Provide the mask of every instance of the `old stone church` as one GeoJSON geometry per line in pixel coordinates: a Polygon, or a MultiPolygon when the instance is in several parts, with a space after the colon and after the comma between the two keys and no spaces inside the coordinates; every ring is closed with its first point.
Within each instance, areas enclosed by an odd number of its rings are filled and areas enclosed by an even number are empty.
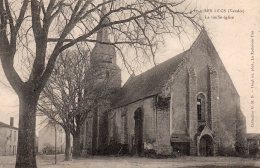
{"type": "MultiPolygon", "coordinates": [[[[175,154],[207,156],[210,155],[228,155],[239,151],[239,147],[243,146],[245,135],[245,118],[240,109],[240,98],[229,75],[226,70],[216,50],[206,32],[203,28],[195,41],[188,50],[156,66],[137,76],[132,75],[122,87],[121,84],[121,71],[116,62],[116,52],[114,46],[103,43],[97,43],[94,48],[91,55],[91,62],[96,65],[99,65],[96,71],[102,73],[103,78],[111,78],[109,87],[115,89],[109,98],[96,102],[100,104],[95,110],[92,117],[87,119],[81,134],[82,150],[94,154],[109,147],[112,144],[120,144],[119,154],[123,147],[128,153],[141,155],[147,151],[151,151],[161,155],[171,155],[175,154]]],[[[107,27],[102,30],[99,31],[97,37],[98,41],[109,42],[107,27]]]]}

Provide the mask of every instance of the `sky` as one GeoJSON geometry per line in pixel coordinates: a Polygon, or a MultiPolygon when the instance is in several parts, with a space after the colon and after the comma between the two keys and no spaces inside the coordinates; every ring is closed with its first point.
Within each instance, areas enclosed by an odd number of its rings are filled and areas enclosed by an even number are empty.
{"type": "MultiPolygon", "coordinates": [[[[196,6],[198,10],[201,9],[201,15],[204,20],[204,25],[214,45],[232,80],[240,96],[241,104],[241,109],[246,118],[248,132],[256,132],[260,133],[260,92],[259,88],[260,72],[260,53],[259,49],[260,35],[260,1],[256,0],[250,0],[246,1],[242,0],[196,0],[191,1],[191,5],[196,6]],[[254,49],[254,54],[251,54],[253,47],[254,49]]],[[[2,122],[9,123],[9,118],[14,116],[16,127],[18,124],[18,119],[19,115],[18,111],[19,107],[19,102],[18,98],[14,92],[10,87],[4,76],[2,68],[0,66],[0,121],[2,122]]],[[[195,35],[181,44],[176,38],[170,36],[166,38],[165,46],[161,47],[156,56],[156,62],[160,63],[180,53],[189,48],[196,37],[195,35]]],[[[123,82],[124,82],[128,79],[129,75],[123,67],[122,78],[123,82]]]]}

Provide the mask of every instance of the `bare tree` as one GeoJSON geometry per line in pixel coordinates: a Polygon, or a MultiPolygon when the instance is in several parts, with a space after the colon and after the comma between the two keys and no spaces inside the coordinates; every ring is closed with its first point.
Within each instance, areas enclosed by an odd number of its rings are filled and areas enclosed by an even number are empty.
{"type": "Polygon", "coordinates": [[[92,117],[93,111],[99,104],[96,103],[96,100],[107,99],[110,94],[111,89],[108,84],[112,76],[103,80],[99,82],[99,85],[97,85],[97,80],[102,78],[102,73],[94,73],[92,67],[94,65],[89,63],[89,52],[83,52],[83,55],[77,50],[73,51],[67,51],[61,55],[57,62],[53,72],[49,80],[43,90],[38,104],[38,110],[56,123],[60,125],[65,131],[66,135],[66,139],[65,160],[70,160],[70,133],[73,137],[73,157],[77,157],[81,155],[80,140],[80,132],[83,125],[87,117],[92,117]]]}
{"type": "MultiPolygon", "coordinates": [[[[29,0],[20,1],[14,0],[0,0],[0,54],[2,66],[5,74],[10,84],[17,94],[19,98],[19,124],[18,147],[16,163],[16,168],[33,168],[37,167],[34,147],[35,140],[36,113],[39,96],[51,75],[58,57],[61,52],[83,41],[87,44],[100,41],[94,40],[95,33],[105,27],[111,27],[113,36],[110,45],[114,45],[121,54],[122,49],[129,46],[136,50],[138,55],[151,57],[153,58],[159,42],[163,41],[162,35],[166,33],[183,33],[188,25],[198,26],[196,19],[196,15],[186,2],[183,0],[114,0],[101,1],[97,0],[29,0]],[[22,66],[30,66],[30,71],[25,74],[21,73],[22,66]],[[101,10],[104,5],[108,9],[105,14],[101,10]],[[16,62],[21,65],[18,67],[14,67],[16,62]]],[[[122,60],[126,59],[123,54],[122,60]]]]}

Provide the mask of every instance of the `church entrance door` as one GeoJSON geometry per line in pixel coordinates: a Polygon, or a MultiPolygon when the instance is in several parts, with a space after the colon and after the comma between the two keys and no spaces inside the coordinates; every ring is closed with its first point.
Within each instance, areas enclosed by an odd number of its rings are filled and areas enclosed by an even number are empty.
{"type": "Polygon", "coordinates": [[[141,108],[139,108],[135,111],[134,115],[135,125],[134,134],[135,132],[134,149],[134,153],[139,155],[140,156],[143,152],[143,113],[141,108]]]}
{"type": "Polygon", "coordinates": [[[200,143],[199,148],[200,156],[213,156],[213,142],[212,137],[209,136],[209,135],[205,135],[200,138],[200,143]]]}

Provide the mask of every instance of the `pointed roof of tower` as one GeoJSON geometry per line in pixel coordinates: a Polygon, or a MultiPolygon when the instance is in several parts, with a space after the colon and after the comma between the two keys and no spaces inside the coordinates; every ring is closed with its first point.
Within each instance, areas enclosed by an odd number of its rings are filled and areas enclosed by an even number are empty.
{"type": "MultiPolygon", "coordinates": [[[[116,57],[116,51],[114,46],[113,45],[105,44],[100,43],[100,42],[104,42],[109,43],[111,42],[109,38],[109,27],[103,27],[105,28],[101,28],[97,33],[96,41],[97,41],[94,48],[93,49],[91,55],[91,61],[98,62],[107,62],[105,61],[109,58],[106,57],[110,57],[110,59],[114,60],[114,64],[115,63],[116,57]]],[[[107,13],[105,5],[103,5],[101,11],[100,18],[102,19],[106,14],[107,13]]],[[[105,24],[110,22],[109,18],[107,17],[103,19],[102,23],[105,24]]]]}
{"type": "MultiPolygon", "coordinates": [[[[109,38],[108,37],[108,28],[106,27],[98,31],[97,36],[97,41],[106,42],[110,42],[109,38]]],[[[105,5],[102,5],[101,11],[100,18],[103,18],[107,13],[107,11],[105,5]]],[[[102,24],[106,24],[110,22],[109,18],[106,17],[102,22],[102,24]]],[[[105,1],[106,0],[102,1],[105,2],[105,1]]]]}

